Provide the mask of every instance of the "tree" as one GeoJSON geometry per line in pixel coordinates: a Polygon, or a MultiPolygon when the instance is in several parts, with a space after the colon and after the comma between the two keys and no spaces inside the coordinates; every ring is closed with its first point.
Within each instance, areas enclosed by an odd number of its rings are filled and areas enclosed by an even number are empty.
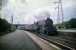
{"type": "MultiPolygon", "coordinates": [[[[68,21],[63,22],[63,26],[68,29],[69,28],[76,28],[76,18],[73,18],[68,21]]],[[[62,26],[62,23],[61,23],[59,24],[58,25],[58,26],[62,26]]]]}
{"type": "Polygon", "coordinates": [[[73,19],[70,19],[69,23],[71,26],[71,28],[76,28],[76,18],[71,18],[73,19]]]}
{"type": "Polygon", "coordinates": [[[0,17],[0,36],[6,34],[10,32],[12,32],[16,30],[16,27],[13,25],[9,23],[4,19],[1,19],[0,17]]]}
{"type": "Polygon", "coordinates": [[[0,32],[7,32],[11,27],[11,26],[5,19],[1,19],[0,17],[0,32]]]}
{"type": "Polygon", "coordinates": [[[63,22],[64,29],[65,28],[71,28],[71,26],[69,22],[67,21],[65,22],[63,22]]]}

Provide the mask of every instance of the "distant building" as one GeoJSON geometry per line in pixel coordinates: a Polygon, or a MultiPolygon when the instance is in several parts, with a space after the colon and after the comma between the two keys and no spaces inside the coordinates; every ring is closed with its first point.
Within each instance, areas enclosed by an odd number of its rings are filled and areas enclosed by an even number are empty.
{"type": "Polygon", "coordinates": [[[13,24],[15,25],[17,29],[25,29],[25,24],[13,24]]]}

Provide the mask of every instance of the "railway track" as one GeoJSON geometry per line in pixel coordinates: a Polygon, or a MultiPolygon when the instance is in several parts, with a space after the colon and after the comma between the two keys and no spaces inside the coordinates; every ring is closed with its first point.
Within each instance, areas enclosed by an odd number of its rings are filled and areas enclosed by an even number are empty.
{"type": "Polygon", "coordinates": [[[66,36],[67,37],[61,36],[49,36],[42,34],[38,34],[38,36],[54,44],[60,47],[61,48],[63,49],[61,50],[76,50],[76,39],[71,38],[66,36]]]}

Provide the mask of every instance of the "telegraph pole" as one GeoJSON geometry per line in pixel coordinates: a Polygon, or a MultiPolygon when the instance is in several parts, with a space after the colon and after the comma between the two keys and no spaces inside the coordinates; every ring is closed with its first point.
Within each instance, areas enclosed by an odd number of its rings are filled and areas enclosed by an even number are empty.
{"type": "Polygon", "coordinates": [[[2,0],[0,0],[0,19],[2,15],[1,13],[2,5],[2,0]]]}
{"type": "Polygon", "coordinates": [[[11,24],[13,24],[13,16],[11,16],[11,24]]]}
{"type": "Polygon", "coordinates": [[[62,21],[62,28],[64,28],[63,21],[64,23],[64,18],[63,14],[64,16],[63,11],[62,2],[61,0],[61,4],[59,5],[61,5],[61,9],[62,21]]]}
{"type": "MultiPolygon", "coordinates": [[[[63,27],[63,19],[64,21],[63,12],[62,1],[62,0],[57,1],[59,2],[55,2],[55,4],[58,4],[57,9],[58,10],[57,15],[57,22],[58,24],[62,23],[62,29],[63,27]]],[[[58,27],[59,27],[59,26],[58,25],[58,27]]]]}

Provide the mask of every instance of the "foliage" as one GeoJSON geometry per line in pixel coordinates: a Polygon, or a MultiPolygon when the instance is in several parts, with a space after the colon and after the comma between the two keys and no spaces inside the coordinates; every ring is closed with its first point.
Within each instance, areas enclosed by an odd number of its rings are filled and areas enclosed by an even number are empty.
{"type": "Polygon", "coordinates": [[[4,32],[4,34],[10,32],[14,31],[15,30],[14,26],[9,23],[4,19],[1,19],[0,17],[0,34],[1,36],[4,32]]]}
{"type": "Polygon", "coordinates": [[[15,26],[11,24],[11,29],[10,27],[9,32],[12,32],[16,30],[16,26],[15,26]]]}
{"type": "Polygon", "coordinates": [[[69,22],[69,23],[71,26],[69,27],[73,28],[76,28],[76,18],[72,18],[69,22]]]}
{"type": "Polygon", "coordinates": [[[76,28],[76,18],[73,18],[68,21],[66,21],[60,24],[55,25],[58,26],[62,28],[62,24],[64,27],[65,28],[69,29],[72,28],[76,28]]]}
{"type": "Polygon", "coordinates": [[[10,29],[10,24],[5,20],[4,19],[0,19],[0,32],[5,32],[10,29]]]}
{"type": "Polygon", "coordinates": [[[71,26],[69,22],[63,22],[63,26],[66,28],[71,28],[71,26]]]}

